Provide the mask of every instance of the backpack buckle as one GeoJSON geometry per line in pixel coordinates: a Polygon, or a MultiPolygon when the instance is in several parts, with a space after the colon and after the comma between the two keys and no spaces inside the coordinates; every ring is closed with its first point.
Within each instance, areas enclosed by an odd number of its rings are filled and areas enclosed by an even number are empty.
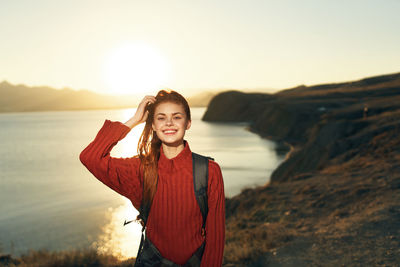
{"type": "Polygon", "coordinates": [[[201,235],[204,236],[205,236],[206,232],[205,234],[205,228],[202,228],[201,231],[201,235]]]}

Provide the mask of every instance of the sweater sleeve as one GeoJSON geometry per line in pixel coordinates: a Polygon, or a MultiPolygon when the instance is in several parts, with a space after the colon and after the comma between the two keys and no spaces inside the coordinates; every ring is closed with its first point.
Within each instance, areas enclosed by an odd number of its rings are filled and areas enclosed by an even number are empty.
{"type": "Polygon", "coordinates": [[[209,169],[208,200],[208,209],[209,207],[206,223],[206,243],[204,252],[201,263],[201,267],[205,267],[222,266],[225,240],[225,203],[224,184],[222,174],[219,165],[213,161],[209,161],[209,169]]]}
{"type": "Polygon", "coordinates": [[[128,134],[131,128],[118,121],[105,120],[103,125],[92,142],[80,153],[80,160],[85,167],[100,181],[107,186],[118,193],[128,198],[136,208],[140,208],[141,196],[141,187],[139,167],[140,165],[140,159],[136,157],[126,158],[115,158],[110,156],[110,152],[115,145],[128,134]]]}

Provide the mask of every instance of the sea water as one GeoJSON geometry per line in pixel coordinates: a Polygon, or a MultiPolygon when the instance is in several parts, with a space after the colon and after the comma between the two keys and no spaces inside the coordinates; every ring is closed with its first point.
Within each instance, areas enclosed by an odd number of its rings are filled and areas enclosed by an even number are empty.
{"type": "MultiPolygon", "coordinates": [[[[0,252],[11,253],[16,256],[27,253],[29,249],[40,249],[57,250],[92,247],[101,252],[112,253],[122,258],[135,257],[140,240],[141,226],[135,222],[123,226],[124,220],[136,219],[137,212],[126,198],[117,194],[99,181],[83,166],[79,159],[79,154],[94,138],[106,119],[124,122],[134,115],[135,109],[118,109],[112,110],[66,111],[3,113],[0,117],[0,252]]],[[[271,172],[285,159],[276,152],[274,143],[246,130],[246,124],[217,123],[205,122],[201,120],[206,108],[192,108],[192,125],[185,137],[193,152],[213,157],[220,166],[223,174],[226,198],[239,194],[243,188],[263,185],[268,183],[271,172]]],[[[143,124],[132,129],[113,149],[110,154],[114,157],[129,157],[136,154],[137,142],[143,128],[143,124]]]]}

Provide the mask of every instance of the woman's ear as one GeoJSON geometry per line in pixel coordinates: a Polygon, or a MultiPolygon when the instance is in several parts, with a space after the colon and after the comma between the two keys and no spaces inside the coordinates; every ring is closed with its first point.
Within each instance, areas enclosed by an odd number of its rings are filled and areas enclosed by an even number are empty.
{"type": "Polygon", "coordinates": [[[188,120],[187,123],[186,130],[189,130],[191,126],[191,120],[188,120]]]}

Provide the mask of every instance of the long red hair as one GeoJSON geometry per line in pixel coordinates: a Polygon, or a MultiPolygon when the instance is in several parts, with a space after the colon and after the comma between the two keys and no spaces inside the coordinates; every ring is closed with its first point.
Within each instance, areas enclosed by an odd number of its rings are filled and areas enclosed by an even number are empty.
{"type": "Polygon", "coordinates": [[[139,158],[140,157],[143,176],[143,181],[144,183],[143,188],[142,201],[144,205],[151,206],[157,187],[158,173],[158,161],[160,154],[161,141],[157,136],[157,134],[153,131],[152,126],[154,118],[154,113],[157,106],[162,103],[166,102],[170,102],[182,105],[185,111],[187,120],[191,120],[191,115],[188,103],[183,96],[175,91],[160,90],[156,96],[156,100],[153,104],[149,104],[146,109],[149,111],[143,132],[142,133],[139,140],[137,149],[139,158]]]}

